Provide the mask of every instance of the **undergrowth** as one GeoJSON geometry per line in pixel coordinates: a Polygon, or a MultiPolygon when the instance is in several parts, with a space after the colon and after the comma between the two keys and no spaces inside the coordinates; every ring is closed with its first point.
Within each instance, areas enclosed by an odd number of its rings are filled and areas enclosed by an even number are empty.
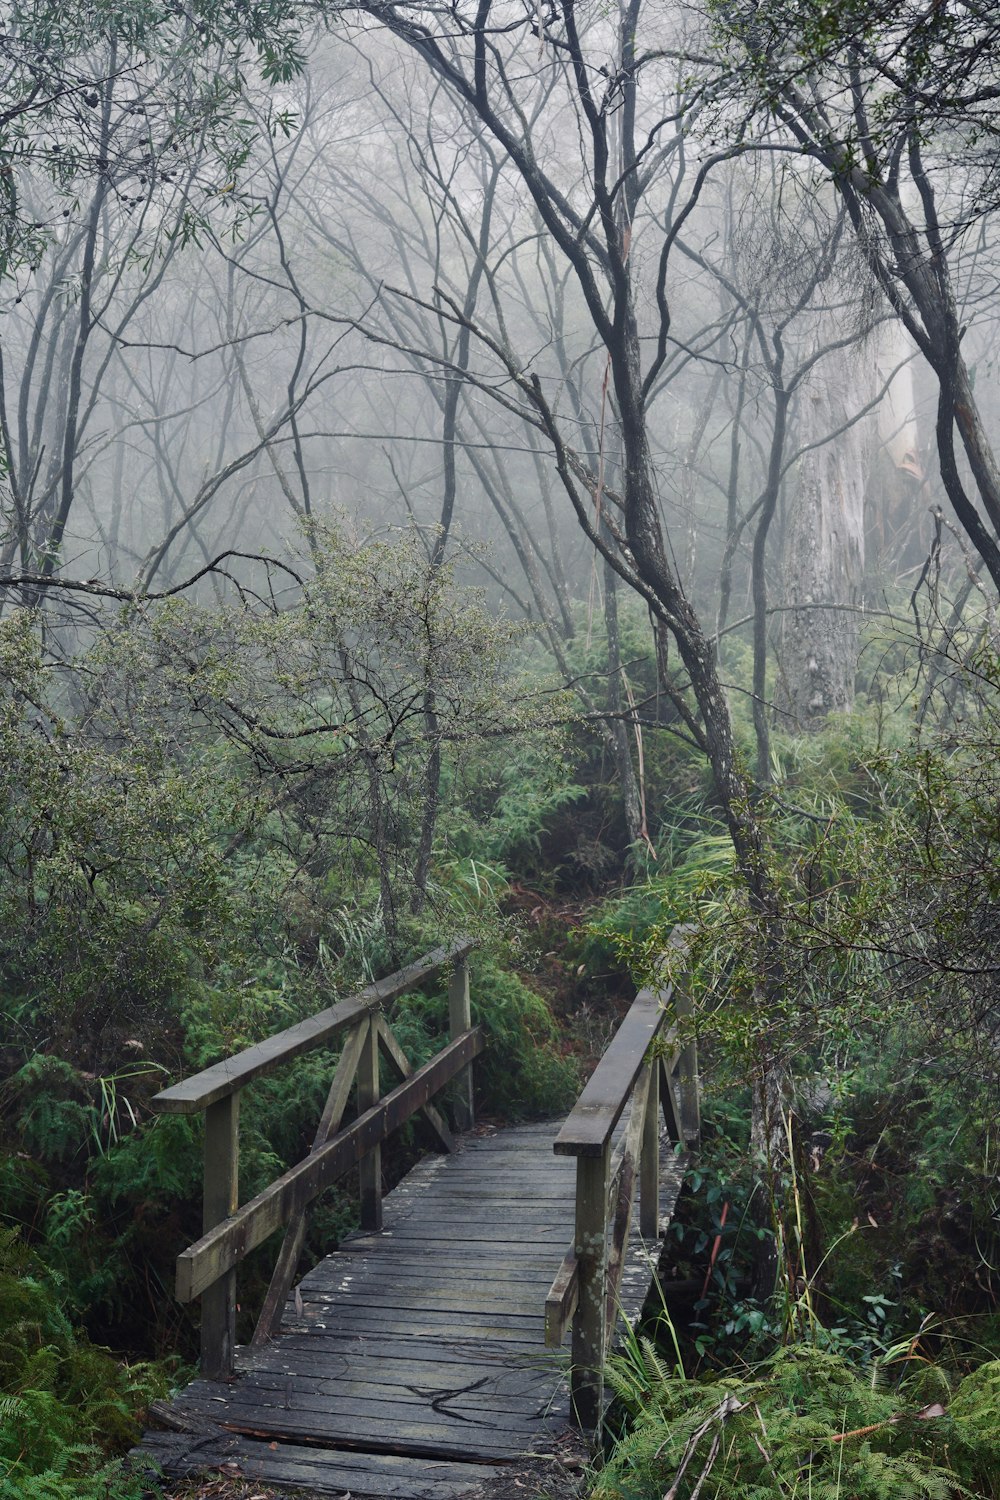
{"type": "Polygon", "coordinates": [[[632,1417],[632,1430],[617,1445],[593,1492],[592,1500],[695,1500],[771,1500],[775,1497],[808,1497],[812,1500],[955,1500],[959,1496],[994,1497],[1000,1493],[1000,1362],[989,1362],[964,1379],[947,1401],[924,1399],[919,1382],[892,1387],[865,1377],[843,1357],[806,1342],[778,1350],[762,1363],[700,1380],[689,1380],[667,1365],[648,1341],[635,1344],[630,1360],[618,1360],[609,1371],[609,1381],[632,1417]]]}
{"type": "Polygon", "coordinates": [[[151,1399],[166,1394],[177,1368],[143,1363],[128,1366],[75,1329],[63,1306],[59,1284],[46,1274],[13,1229],[0,1229],[0,1324],[4,1328],[0,1352],[0,1500],[139,1500],[144,1488],[115,1455],[139,1439],[142,1413],[151,1399]]]}

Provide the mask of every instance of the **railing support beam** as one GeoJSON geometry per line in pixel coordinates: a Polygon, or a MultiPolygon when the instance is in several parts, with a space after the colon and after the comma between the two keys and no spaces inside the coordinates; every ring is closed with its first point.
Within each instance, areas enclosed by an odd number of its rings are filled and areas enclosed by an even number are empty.
{"type": "MultiPolygon", "coordinates": [[[[382,1201],[381,1143],[372,1146],[359,1163],[360,1195],[360,1218],[362,1228],[369,1231],[382,1231],[382,1201]]],[[[368,1021],[358,1069],[358,1111],[360,1116],[377,1104],[380,1096],[379,1053],[377,1021],[374,1016],[368,1021]]]]}
{"type": "MultiPolygon", "coordinates": [[[[700,1114],[700,1084],[697,1040],[691,1035],[680,1053],[677,1070],[679,1084],[681,1125],[685,1144],[692,1149],[700,1144],[701,1125],[700,1114]]],[[[690,1033],[692,1006],[690,996],[683,990],[676,990],[674,996],[675,1011],[681,1027],[690,1033]]]]}
{"type": "Polygon", "coordinates": [[[578,1266],[578,1302],[573,1322],[572,1347],[571,1398],[576,1422],[586,1430],[595,1430],[599,1425],[602,1413],[605,1348],[605,1292],[607,1249],[606,1237],[609,1149],[606,1144],[599,1156],[577,1157],[575,1250],[578,1266]]]}
{"type": "Polygon", "coordinates": [[[645,1241],[655,1241],[659,1234],[659,1199],[660,1177],[659,1128],[659,1087],[660,1067],[657,1059],[648,1065],[649,1079],[643,1122],[640,1163],[640,1234],[645,1241]]]}
{"type": "MultiPolygon", "coordinates": [[[[205,1112],[203,1232],[208,1232],[236,1211],[238,1204],[238,1173],[239,1151],[238,1129],[240,1096],[238,1092],[226,1096],[209,1105],[205,1112]]],[[[226,1379],[233,1373],[235,1343],[236,1271],[232,1268],[203,1292],[201,1308],[201,1373],[205,1378],[226,1379]]]]}
{"type": "MultiPolygon", "coordinates": [[[[470,975],[467,957],[462,955],[455,962],[449,985],[449,1020],[450,1036],[453,1040],[471,1029],[470,975]]],[[[471,1129],[474,1122],[473,1074],[471,1064],[459,1074],[453,1087],[453,1103],[455,1128],[460,1131],[471,1129]]]]}

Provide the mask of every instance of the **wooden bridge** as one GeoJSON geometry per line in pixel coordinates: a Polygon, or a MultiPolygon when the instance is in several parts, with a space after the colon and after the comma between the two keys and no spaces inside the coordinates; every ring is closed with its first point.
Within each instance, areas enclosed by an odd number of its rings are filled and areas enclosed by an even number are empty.
{"type": "Polygon", "coordinates": [[[437,951],[387,979],[161,1093],[153,1103],[163,1112],[205,1113],[204,1235],[178,1259],[177,1294],[182,1302],[201,1297],[201,1378],[152,1414],[162,1430],[147,1432],[138,1454],[154,1457],[171,1476],[216,1469],[325,1494],[435,1500],[486,1491],[500,1467],[546,1451],[572,1423],[593,1430],[603,1409],[603,1367],[619,1316],[636,1317],[646,1296],[691,1147],[699,1132],[697,1059],[693,1041],[680,1046],[672,1019],[684,1002],[669,991],[641,990],[565,1124],[474,1129],[471,1063],[484,1046],[482,1030],[471,1025],[468,958],[470,942],[437,951]],[[315,1046],[342,1046],[311,1153],[249,1203],[238,1206],[238,1118],[242,1088],[315,1046]],[[450,1038],[427,1064],[413,1070],[388,1025],[385,1009],[394,998],[448,969],[450,1038]],[[294,1287],[309,1204],[331,1183],[356,1167],[360,1181],[362,1228],[294,1287]],[[243,1258],[280,1226],[286,1230],[276,1269],[249,1347],[235,1347],[236,1267],[243,1258]],[[382,1140],[420,1111],[445,1154],[426,1157],[383,1199],[380,1153],[382,1140]],[[400,1077],[394,1089],[381,1093],[380,1053],[400,1077]],[[430,1101],[444,1090],[458,1137],[430,1101]],[[357,1118],[341,1125],[354,1088],[357,1118]],[[570,1359],[560,1347],[572,1322],[570,1359]]]}

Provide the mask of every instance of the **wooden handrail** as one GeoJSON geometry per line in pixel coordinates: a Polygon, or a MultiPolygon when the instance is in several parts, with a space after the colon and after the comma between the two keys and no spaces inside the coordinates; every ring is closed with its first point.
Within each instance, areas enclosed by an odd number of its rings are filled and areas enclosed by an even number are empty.
{"type": "Polygon", "coordinates": [[[389,977],[158,1094],[151,1103],[160,1112],[190,1114],[205,1110],[203,1236],[177,1258],[177,1295],[181,1301],[202,1297],[201,1368],[206,1377],[224,1378],[232,1373],[235,1349],[236,1265],[277,1227],[288,1227],[254,1339],[270,1336],[279,1319],[301,1255],[307,1205],[334,1180],[356,1166],[360,1177],[362,1227],[381,1228],[381,1142],[416,1112],[423,1111],[445,1150],[453,1145],[447,1125],[429,1101],[443,1086],[455,1080],[455,1121],[461,1129],[473,1124],[471,1065],[484,1046],[483,1032],[471,1026],[467,955],[476,944],[466,938],[439,948],[389,977]],[[242,1208],[238,1207],[239,1105],[243,1086],[314,1047],[328,1043],[349,1027],[310,1154],[242,1208]],[[450,964],[454,965],[449,984],[449,1043],[421,1068],[414,1070],[383,1016],[381,1007],[450,964]],[[384,1097],[380,1088],[380,1052],[396,1069],[404,1081],[384,1097]],[[341,1130],[341,1122],[354,1082],[357,1086],[358,1118],[341,1130]]]}
{"type": "Polygon", "coordinates": [[[462,1034],[375,1105],[363,1112],[354,1122],[270,1184],[267,1188],[188,1248],[178,1258],[176,1295],[182,1303],[195,1298],[297,1212],[353,1167],[426,1104],[430,1098],[483,1050],[484,1041],[481,1027],[462,1034]]]}
{"type": "Polygon", "coordinates": [[[473,940],[463,939],[450,945],[440,947],[403,969],[366,987],[352,996],[158,1093],[150,1102],[153,1109],[161,1112],[186,1114],[197,1113],[226,1096],[238,1091],[251,1081],[294,1059],[309,1049],[329,1042],[341,1031],[414,987],[449,962],[463,958],[476,946],[473,940]]]}
{"type": "MultiPolygon", "coordinates": [[[[578,1424],[591,1430],[599,1425],[603,1403],[603,1366],[618,1314],[618,1299],[637,1185],[640,1198],[639,1228],[644,1239],[655,1240],[659,1233],[659,1121],[661,1106],[671,1140],[690,1146],[697,1145],[700,1132],[699,1086],[696,1041],[679,1036],[677,1025],[669,1020],[671,1009],[679,1019],[690,1012],[688,996],[671,987],[641,989],[554,1142],[555,1153],[577,1157],[575,1234],[572,1248],[565,1254],[546,1300],[546,1343],[560,1345],[571,1317],[573,1330],[571,1383],[572,1411],[578,1424]],[[631,1100],[628,1124],[612,1160],[611,1145],[615,1129],[631,1100]]],[[[684,941],[684,929],[675,929],[670,942],[677,947],[684,941]]]]}
{"type": "Polygon", "coordinates": [[[629,1098],[651,1042],[662,1029],[673,994],[672,986],[663,991],[644,989],[639,992],[554,1142],[555,1153],[598,1158],[606,1148],[629,1098]]]}

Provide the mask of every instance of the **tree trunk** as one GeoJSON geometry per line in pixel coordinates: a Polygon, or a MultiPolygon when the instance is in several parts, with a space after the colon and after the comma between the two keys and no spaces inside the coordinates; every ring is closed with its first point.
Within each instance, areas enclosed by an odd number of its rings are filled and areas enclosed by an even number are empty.
{"type": "Polygon", "coordinates": [[[604,569],[605,618],[608,648],[608,707],[611,717],[609,724],[611,745],[621,790],[623,810],[630,845],[636,845],[647,832],[641,794],[632,759],[628,728],[623,717],[622,669],[618,616],[617,575],[606,561],[604,569]]]}
{"type": "Polygon", "coordinates": [[[785,604],[788,611],[782,616],[780,705],[797,729],[817,728],[831,714],[852,708],[858,652],[859,613],[864,584],[865,486],[870,442],[867,422],[844,427],[867,393],[858,391],[859,383],[871,384],[855,353],[845,351],[830,355],[816,371],[804,396],[801,429],[802,445],[808,449],[800,460],[796,500],[787,530],[784,575],[786,581],[785,604]],[[838,434],[824,443],[825,434],[838,434]]]}

